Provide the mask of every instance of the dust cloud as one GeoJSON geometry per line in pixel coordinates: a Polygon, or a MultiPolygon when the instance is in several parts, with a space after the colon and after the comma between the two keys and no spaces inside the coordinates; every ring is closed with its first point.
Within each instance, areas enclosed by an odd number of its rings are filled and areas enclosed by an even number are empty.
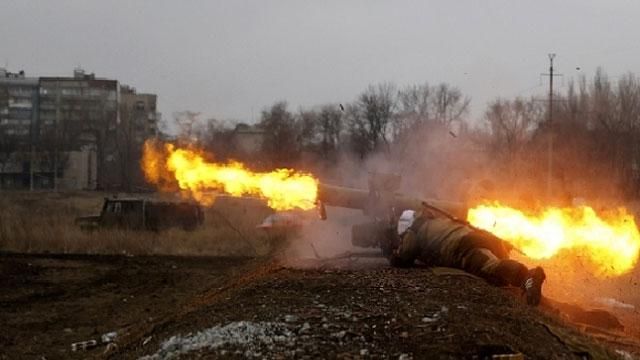
{"type": "MultiPolygon", "coordinates": [[[[421,198],[455,201],[472,205],[482,199],[496,200],[517,208],[526,209],[547,206],[578,206],[586,203],[598,211],[624,205],[637,214],[634,204],[626,200],[613,186],[615,179],[587,179],[582,175],[585,167],[601,168],[601,164],[585,159],[578,153],[569,154],[560,147],[559,152],[564,158],[556,164],[556,172],[550,181],[547,175],[547,148],[544,138],[534,143],[530,149],[507,156],[495,156],[490,153],[480,131],[468,130],[455,132],[444,126],[434,126],[411,134],[404,143],[388,151],[380,151],[363,160],[344,153],[333,167],[317,174],[324,183],[367,189],[367,178],[372,173],[394,173],[402,176],[400,192],[421,198]],[[548,192],[549,180],[552,192],[548,192]]],[[[599,278],[592,275],[579,253],[564,252],[551,259],[536,260],[512,253],[513,257],[530,267],[541,266],[546,269],[547,279],[543,289],[546,296],[557,301],[573,304],[589,309],[604,309],[616,315],[625,326],[627,332],[640,336],[640,296],[638,285],[640,281],[640,271],[637,266],[629,273],[615,278],[599,278]]],[[[326,258],[350,251],[355,252],[364,250],[351,246],[350,231],[352,225],[364,222],[368,219],[357,209],[328,208],[328,221],[310,221],[287,251],[287,258],[326,258]]]]}

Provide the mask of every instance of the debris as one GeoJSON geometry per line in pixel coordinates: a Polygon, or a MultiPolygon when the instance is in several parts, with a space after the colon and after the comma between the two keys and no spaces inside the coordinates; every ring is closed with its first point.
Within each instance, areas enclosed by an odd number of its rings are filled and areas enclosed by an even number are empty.
{"type": "Polygon", "coordinates": [[[330,336],[333,337],[340,339],[344,338],[346,335],[346,331],[343,330],[335,333],[330,334],[332,335],[330,336]]]}
{"type": "Polygon", "coordinates": [[[635,309],[635,306],[630,304],[625,303],[613,298],[601,298],[603,297],[595,299],[597,302],[612,308],[618,308],[627,310],[631,310],[631,311],[635,309]]]}
{"type": "Polygon", "coordinates": [[[301,334],[309,331],[311,327],[309,323],[307,322],[306,321],[300,329],[299,332],[301,334]]]}
{"type": "Polygon", "coordinates": [[[289,323],[296,322],[298,319],[298,317],[294,315],[285,315],[284,320],[285,318],[285,322],[289,323]]]}
{"type": "Polygon", "coordinates": [[[309,242],[309,243],[314,253],[314,255],[316,258],[317,259],[322,259],[322,258],[317,251],[312,241],[309,242]]]}
{"type": "Polygon", "coordinates": [[[412,360],[412,358],[409,354],[403,353],[398,357],[398,360],[412,360]]]}
{"type": "Polygon", "coordinates": [[[425,323],[431,323],[436,321],[442,318],[448,313],[449,309],[447,306],[441,306],[441,307],[440,311],[436,312],[431,316],[424,316],[421,321],[425,323]]]}
{"type": "Polygon", "coordinates": [[[260,346],[267,345],[273,345],[277,343],[288,345],[292,344],[294,340],[294,335],[289,329],[286,324],[277,322],[259,322],[239,321],[230,323],[224,326],[218,325],[193,334],[183,336],[179,335],[173,336],[162,343],[160,348],[155,354],[143,357],[140,359],[167,359],[174,358],[192,351],[197,351],[203,349],[219,349],[225,346],[241,346],[247,350],[243,353],[245,357],[252,357],[260,353],[260,346]]]}
{"type": "Polygon", "coordinates": [[[112,342],[113,343],[108,343],[103,352],[103,354],[106,354],[114,351],[117,350],[118,347],[117,344],[112,342]]]}
{"type": "Polygon", "coordinates": [[[112,331],[101,335],[100,343],[94,339],[73,343],[71,345],[71,350],[75,352],[81,350],[88,350],[98,346],[100,344],[112,344],[117,337],[117,331],[112,331]]]}
{"type": "Polygon", "coordinates": [[[144,346],[150,342],[153,336],[149,336],[143,340],[142,345],[144,346]]]}
{"type": "Polygon", "coordinates": [[[521,353],[517,353],[515,354],[496,354],[492,355],[491,359],[502,360],[524,360],[525,358],[523,354],[521,353]]]}
{"type": "Polygon", "coordinates": [[[93,340],[84,341],[73,343],[71,345],[71,350],[74,352],[81,350],[87,350],[95,347],[99,344],[98,343],[95,339],[91,339],[93,340]]]}
{"type": "Polygon", "coordinates": [[[112,331],[104,334],[101,336],[101,342],[104,343],[110,343],[114,341],[117,337],[117,335],[118,335],[116,331],[112,331]]]}
{"type": "Polygon", "coordinates": [[[369,350],[367,349],[361,349],[360,351],[360,355],[363,356],[369,355],[369,350]]]}
{"type": "Polygon", "coordinates": [[[632,360],[634,359],[633,354],[632,356],[629,352],[622,350],[615,350],[615,353],[619,355],[620,355],[621,358],[625,360],[632,360]]]}

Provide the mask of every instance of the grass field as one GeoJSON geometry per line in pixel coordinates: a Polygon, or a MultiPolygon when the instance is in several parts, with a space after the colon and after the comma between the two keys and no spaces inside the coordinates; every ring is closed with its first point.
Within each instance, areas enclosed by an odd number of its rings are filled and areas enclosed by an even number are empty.
{"type": "Polygon", "coordinates": [[[79,216],[99,214],[104,197],[112,194],[92,192],[5,192],[0,192],[0,251],[33,253],[129,254],[134,255],[153,254],[176,255],[264,255],[272,249],[271,238],[255,227],[272,211],[262,202],[252,199],[235,199],[224,197],[218,198],[213,206],[205,209],[205,225],[190,233],[179,229],[172,229],[162,232],[120,230],[116,229],[99,230],[91,233],[82,231],[74,224],[74,219],[79,216]]]}

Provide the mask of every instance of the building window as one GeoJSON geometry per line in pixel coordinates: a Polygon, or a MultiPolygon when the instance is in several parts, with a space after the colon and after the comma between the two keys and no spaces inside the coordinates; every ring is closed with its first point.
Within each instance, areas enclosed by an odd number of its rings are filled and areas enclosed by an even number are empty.
{"type": "Polygon", "coordinates": [[[50,87],[40,87],[40,94],[43,95],[54,95],[56,92],[56,88],[50,87]]]}
{"type": "Polygon", "coordinates": [[[86,94],[90,96],[101,96],[104,94],[103,90],[94,88],[91,88],[86,90],[86,94]]]}
{"type": "Polygon", "coordinates": [[[81,89],[79,88],[62,88],[62,95],[69,96],[77,96],[81,95],[81,89]]]}

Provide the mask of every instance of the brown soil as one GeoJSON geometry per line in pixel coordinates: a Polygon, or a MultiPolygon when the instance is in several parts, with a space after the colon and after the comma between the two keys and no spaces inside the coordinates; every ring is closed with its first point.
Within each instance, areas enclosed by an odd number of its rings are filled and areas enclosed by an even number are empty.
{"type": "MultiPolygon", "coordinates": [[[[295,336],[289,342],[267,346],[257,345],[251,354],[268,358],[400,358],[484,358],[492,354],[523,353],[529,358],[608,358],[616,356],[616,349],[633,353],[639,350],[634,341],[605,332],[598,333],[598,340],[561,320],[562,314],[548,307],[532,308],[527,306],[512,292],[490,286],[480,279],[459,272],[440,269],[393,269],[374,259],[299,262],[285,266],[281,262],[243,258],[58,255],[28,255],[0,254],[0,359],[44,359],[101,357],[117,359],[138,357],[156,353],[162,342],[174,335],[193,333],[214,326],[239,321],[283,323],[295,336]],[[71,352],[71,343],[93,339],[111,331],[118,331],[117,346],[101,346],[85,351],[71,352]]],[[[182,357],[241,358],[247,355],[240,346],[230,345],[192,352],[182,357]]]]}

